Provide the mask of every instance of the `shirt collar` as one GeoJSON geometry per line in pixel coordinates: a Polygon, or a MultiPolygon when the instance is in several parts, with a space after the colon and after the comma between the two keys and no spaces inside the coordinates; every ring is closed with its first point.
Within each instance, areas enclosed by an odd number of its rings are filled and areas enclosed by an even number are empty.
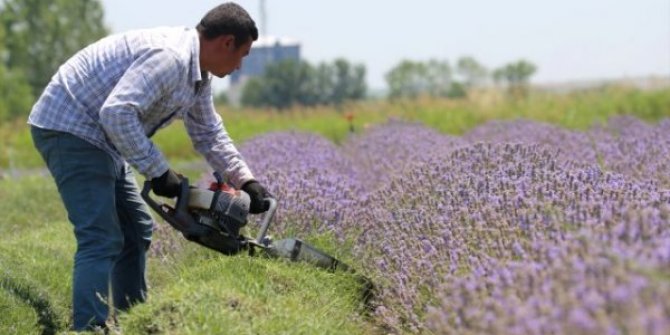
{"type": "Polygon", "coordinates": [[[204,85],[210,78],[209,73],[205,72],[201,70],[199,62],[200,56],[200,44],[199,37],[198,33],[196,29],[192,29],[192,33],[191,54],[190,79],[192,84],[198,91],[198,88],[204,85]]]}

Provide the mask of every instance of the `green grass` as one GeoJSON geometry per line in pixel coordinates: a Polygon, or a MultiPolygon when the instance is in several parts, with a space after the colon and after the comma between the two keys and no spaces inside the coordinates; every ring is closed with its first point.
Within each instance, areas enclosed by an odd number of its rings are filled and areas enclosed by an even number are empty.
{"type": "MultiPolygon", "coordinates": [[[[168,259],[150,258],[148,275],[151,288],[149,301],[118,317],[123,334],[142,334],[153,333],[178,334],[374,334],[374,326],[365,318],[356,278],[346,273],[331,273],[309,265],[242,255],[227,257],[189,242],[184,244],[180,252],[169,255],[168,259]]],[[[31,334],[65,332],[70,326],[72,262],[75,244],[71,226],[67,219],[54,184],[49,177],[30,176],[13,180],[0,180],[0,228],[7,232],[0,237],[0,310],[0,334],[31,334]]],[[[324,250],[333,251],[338,249],[329,235],[304,237],[324,250]]],[[[341,250],[337,254],[352,260],[351,256],[341,250]]]]}
{"type": "MultiPolygon", "coordinates": [[[[350,104],[337,108],[331,107],[297,108],[281,112],[274,110],[219,107],[226,127],[233,139],[238,143],[267,132],[292,130],[314,132],[338,143],[344,142],[349,134],[349,124],[344,115],[351,113],[355,130],[360,131],[372,125],[384,122],[391,118],[420,122],[447,134],[460,135],[478,125],[490,120],[511,120],[521,118],[554,124],[572,129],[584,130],[595,124],[606,122],[611,116],[623,114],[632,115],[649,122],[655,122],[670,115],[670,89],[643,91],[625,87],[607,86],[601,88],[564,94],[553,94],[535,91],[526,100],[510,100],[495,91],[473,92],[470,98],[461,100],[431,99],[421,99],[410,101],[370,101],[350,104]]],[[[0,124],[0,138],[4,139],[0,150],[0,170],[34,168],[40,168],[43,164],[33,147],[25,120],[0,124]]],[[[192,160],[199,155],[194,151],[182,124],[178,122],[155,134],[155,141],[171,162],[192,160]]]]}
{"type": "Polygon", "coordinates": [[[29,305],[23,301],[13,293],[6,290],[0,290],[0,333],[5,334],[39,334],[41,331],[39,325],[38,313],[29,305]]]}
{"type": "Polygon", "coordinates": [[[229,257],[222,256],[210,257],[193,257],[192,264],[179,266],[176,275],[178,281],[152,297],[151,302],[138,307],[121,319],[127,334],[144,334],[150,332],[192,334],[364,334],[369,326],[357,311],[358,307],[355,282],[349,275],[325,272],[307,265],[241,256],[229,257]]]}

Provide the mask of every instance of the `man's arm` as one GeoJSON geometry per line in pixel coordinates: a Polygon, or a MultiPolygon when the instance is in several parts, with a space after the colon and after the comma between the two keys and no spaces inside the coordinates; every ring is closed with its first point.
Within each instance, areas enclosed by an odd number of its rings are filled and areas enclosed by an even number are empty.
{"type": "Polygon", "coordinates": [[[160,120],[168,116],[169,111],[150,109],[158,100],[171,94],[178,82],[185,80],[184,67],[179,64],[175,55],[165,50],[152,50],[139,57],[125,72],[108,97],[99,112],[100,122],[108,138],[125,159],[142,174],[151,179],[159,176],[168,170],[168,164],[163,155],[147,136],[141,120],[143,115],[148,112],[163,114],[151,118],[160,120]]]}
{"type": "Polygon", "coordinates": [[[203,91],[200,95],[197,102],[189,112],[184,116],[184,122],[187,130],[193,142],[195,149],[204,156],[210,165],[216,170],[222,173],[231,184],[238,189],[247,182],[254,179],[253,175],[225,129],[222,119],[215,110],[212,97],[210,84],[209,83],[202,87],[203,91]]]}

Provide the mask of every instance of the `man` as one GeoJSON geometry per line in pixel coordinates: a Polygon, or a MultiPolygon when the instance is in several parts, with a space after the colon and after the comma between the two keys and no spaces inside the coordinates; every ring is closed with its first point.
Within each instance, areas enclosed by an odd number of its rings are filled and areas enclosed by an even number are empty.
{"type": "Polygon", "coordinates": [[[179,191],[180,176],[169,167],[167,161],[150,139],[153,134],[176,118],[182,118],[195,147],[215,170],[219,171],[235,187],[248,193],[251,198],[250,212],[257,214],[267,210],[264,198],[270,195],[255,179],[225,130],[221,119],[214,109],[209,76],[224,77],[241,66],[242,58],[248,54],[252,44],[258,37],[258,30],[247,12],[236,3],[224,3],[209,11],[195,28],[162,28],[134,31],[107,37],[83,49],[60,67],[33,108],[29,118],[34,144],[44,159],[55,181],[72,224],[77,242],[73,279],[73,329],[78,331],[104,326],[110,312],[104,300],[111,285],[114,307],[122,311],[146,299],[145,262],[153,225],[147,206],[142,202],[130,165],[150,180],[154,194],[174,198],[179,191]]]}

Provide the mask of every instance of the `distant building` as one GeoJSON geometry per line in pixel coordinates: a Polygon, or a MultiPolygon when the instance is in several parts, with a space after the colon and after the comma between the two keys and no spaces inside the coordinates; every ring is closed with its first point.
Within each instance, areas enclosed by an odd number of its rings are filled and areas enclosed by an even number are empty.
{"type": "Polygon", "coordinates": [[[242,59],[242,67],[238,70],[230,74],[230,87],[228,92],[230,101],[235,104],[239,103],[242,89],[249,78],[260,76],[263,74],[267,65],[280,61],[289,59],[298,61],[300,58],[300,42],[287,38],[281,38],[270,36],[260,36],[252,45],[249,55],[242,59]]]}

